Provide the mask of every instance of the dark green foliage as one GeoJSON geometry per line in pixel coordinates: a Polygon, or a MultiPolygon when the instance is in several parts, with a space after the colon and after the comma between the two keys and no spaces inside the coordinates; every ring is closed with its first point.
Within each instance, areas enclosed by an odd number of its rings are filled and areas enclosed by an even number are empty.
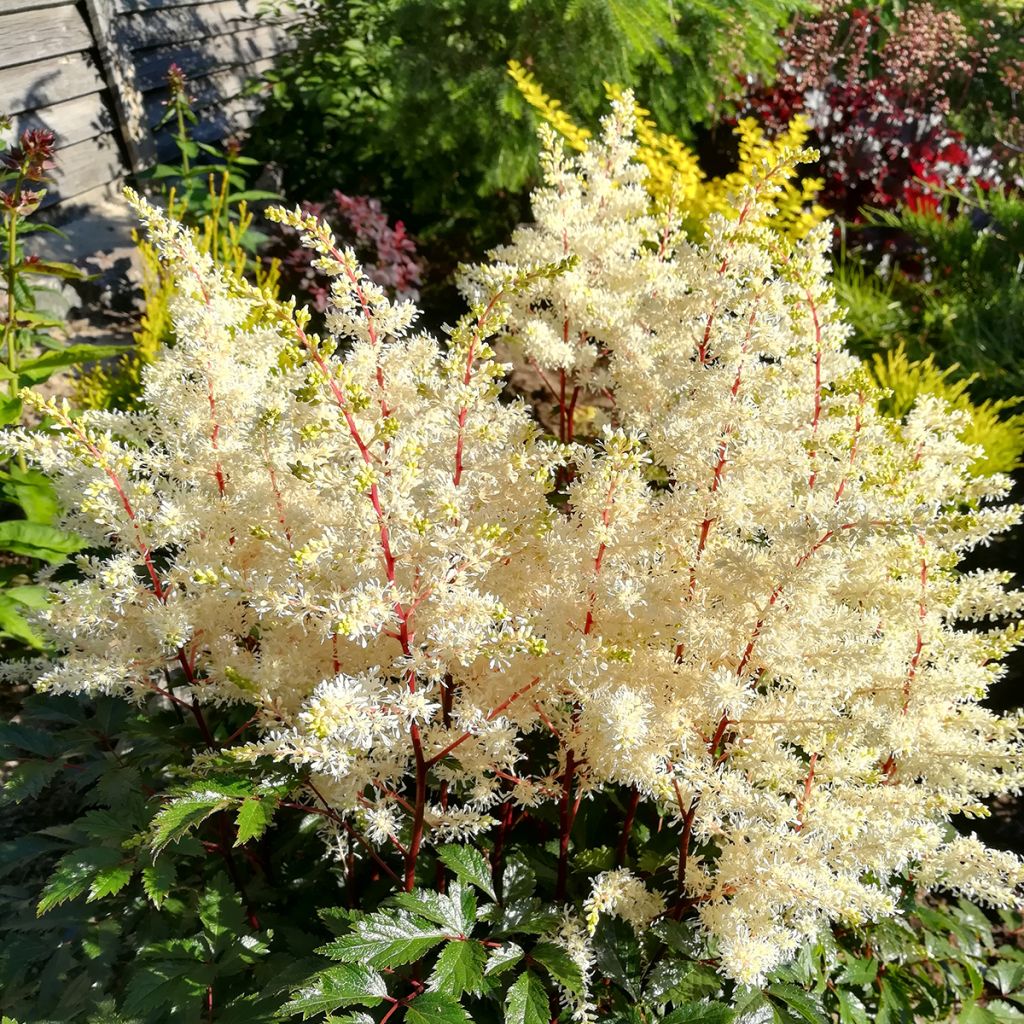
{"type": "Polygon", "coordinates": [[[251,143],[254,154],[282,165],[286,190],[293,199],[318,199],[334,188],[379,196],[388,212],[403,218],[427,245],[427,258],[444,271],[501,239],[526,210],[525,188],[536,171],[535,119],[506,75],[506,62],[515,58],[538,72],[549,91],[571,103],[571,111],[583,124],[595,121],[605,108],[603,81],[634,87],[665,129],[686,133],[718,110],[746,71],[768,72],[777,54],[773,33],[806,4],[799,0],[720,0],[698,5],[676,5],[663,0],[483,0],[320,0],[295,52],[284,57],[269,75],[269,103],[251,143]]]}
{"type": "MultiPolygon", "coordinates": [[[[719,973],[691,912],[659,919],[639,934],[620,919],[602,917],[590,941],[592,966],[587,972],[558,938],[565,908],[554,901],[554,861],[539,818],[533,839],[511,840],[501,859],[490,844],[442,846],[424,857],[411,893],[391,884],[380,861],[360,856],[351,863],[351,883],[314,826],[323,818],[303,778],[272,763],[245,764],[231,755],[240,715],[226,712],[203,723],[219,749],[212,751],[196,718],[157,699],[139,709],[113,698],[87,702],[67,697],[30,698],[18,723],[0,728],[0,757],[16,766],[7,778],[0,850],[0,1010],[22,1024],[276,1024],[312,1020],[372,1024],[386,1017],[397,1024],[568,1024],[572,1003],[589,989],[598,1019],[633,1024],[854,1024],[941,1021],[995,1024],[1024,1021],[1024,952],[1019,947],[1020,915],[991,919],[968,903],[919,905],[908,882],[901,917],[866,929],[839,930],[804,948],[797,960],[757,989],[739,989],[719,973]]],[[[569,892],[576,914],[605,858],[583,856],[613,812],[610,806],[582,808],[569,892]]],[[[672,871],[673,837],[638,819],[627,848],[628,862],[666,888],[672,871]]]]}

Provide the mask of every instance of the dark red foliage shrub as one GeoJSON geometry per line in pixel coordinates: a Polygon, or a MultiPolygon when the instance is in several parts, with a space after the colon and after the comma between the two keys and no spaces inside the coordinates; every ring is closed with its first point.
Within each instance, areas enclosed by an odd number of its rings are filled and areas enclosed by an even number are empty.
{"type": "MultiPolygon", "coordinates": [[[[325,219],[339,237],[340,242],[353,248],[368,277],[386,290],[392,298],[418,300],[423,270],[414,240],[407,234],[402,220],[390,225],[378,199],[365,196],[349,196],[335,189],[331,200],[321,203],[303,202],[302,209],[325,219]]],[[[297,233],[291,228],[279,226],[264,252],[266,257],[279,259],[281,266],[281,292],[307,302],[319,312],[323,312],[327,304],[329,280],[314,267],[312,253],[299,244],[297,233]]]]}
{"type": "Polygon", "coordinates": [[[940,10],[925,0],[912,3],[889,31],[883,27],[878,8],[853,7],[838,0],[828,0],[815,18],[798,20],[787,33],[778,79],[772,86],[754,85],[747,98],[745,112],[758,118],[770,132],[782,129],[796,113],[804,115],[812,126],[814,145],[822,152],[819,173],[826,183],[819,201],[848,220],[856,220],[862,207],[890,208],[904,204],[915,210],[937,209],[936,189],[963,189],[974,184],[986,189],[999,181],[999,166],[989,148],[971,144],[951,125],[951,116],[967,95],[973,79],[986,73],[995,46],[970,34],[957,12],[940,10]]]}

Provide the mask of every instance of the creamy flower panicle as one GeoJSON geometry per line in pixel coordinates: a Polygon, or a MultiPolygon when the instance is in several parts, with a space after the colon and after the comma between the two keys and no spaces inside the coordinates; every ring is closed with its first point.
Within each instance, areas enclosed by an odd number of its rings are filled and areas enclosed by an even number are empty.
{"type": "MultiPolygon", "coordinates": [[[[169,685],[181,700],[252,707],[260,738],[234,750],[241,759],[272,755],[308,772],[318,797],[375,843],[464,841],[491,829],[503,800],[568,807],[608,787],[627,787],[677,825],[680,899],[699,914],[731,977],[753,983],[831,920],[855,922],[897,913],[891,876],[911,867],[921,881],[995,903],[1013,903],[1024,875],[1019,859],[951,833],[948,819],[1022,783],[1019,722],[979,705],[1019,633],[1005,623],[1023,604],[1003,573],[958,571],[962,553],[1018,521],[1018,509],[1002,504],[1010,481],[971,475],[976,450],[956,440],[956,414],[927,398],[903,422],[884,417],[868,377],[843,347],[848,332],[827,281],[826,229],[794,243],[766,220],[779,168],[765,167],[760,181],[697,242],[650,215],[627,96],[606,121],[602,138],[570,161],[549,137],[534,221],[462,280],[472,309],[442,343],[416,329],[413,305],[390,302],[314,218],[280,209],[273,216],[299,230],[333,285],[325,339],[309,333],[307,316],[221,274],[184,231],[136,198],[144,223],[179,282],[173,310],[177,341],[147,371],[141,412],[75,414],[52,402],[53,432],[9,431],[5,441],[54,477],[68,510],[65,523],[108,554],[80,558],[81,579],[52,583],[45,624],[58,652],[38,683],[46,690],[148,697],[169,685]],[[551,388],[559,410],[558,438],[546,437],[525,403],[502,395],[504,371],[487,342],[499,332],[551,388]],[[536,733],[556,738],[557,754],[541,765],[525,753],[536,733]]],[[[667,897],[625,870],[596,879],[587,914],[615,913],[640,928],[665,910],[667,897]]],[[[588,970],[586,925],[567,917],[560,941],[588,970]]]]}

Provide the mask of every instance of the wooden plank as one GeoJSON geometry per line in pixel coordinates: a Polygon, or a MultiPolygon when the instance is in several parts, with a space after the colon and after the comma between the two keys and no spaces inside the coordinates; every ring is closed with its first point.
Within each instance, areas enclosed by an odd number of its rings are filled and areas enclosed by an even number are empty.
{"type": "Polygon", "coordinates": [[[67,4],[69,0],[0,0],[0,4],[3,8],[2,12],[4,15],[22,12],[28,10],[37,10],[42,8],[62,6],[67,4]]]}
{"type": "Polygon", "coordinates": [[[100,93],[92,93],[53,106],[41,107],[14,117],[15,130],[19,133],[27,128],[43,127],[48,128],[55,133],[58,148],[64,148],[115,130],[115,119],[100,93]]]}
{"type": "Polygon", "coordinates": [[[92,37],[88,26],[74,3],[60,6],[0,15],[0,68],[41,61],[46,58],[88,49],[92,46],[92,37]]]}
{"type": "Polygon", "coordinates": [[[58,202],[63,203],[86,191],[108,183],[120,177],[125,171],[120,150],[114,134],[107,134],[60,149],[56,156],[57,168],[54,175],[56,184],[44,199],[43,206],[51,206],[58,202]]]}
{"type": "MultiPolygon", "coordinates": [[[[115,0],[117,10],[123,14],[128,14],[188,7],[197,7],[209,2],[209,0],[115,0]]],[[[308,11],[315,9],[315,0],[290,0],[279,5],[282,10],[291,11],[295,9],[308,11]]],[[[260,12],[266,10],[268,5],[262,0],[242,0],[249,17],[255,19],[260,12]]]]}
{"type": "Polygon", "coordinates": [[[120,41],[129,49],[136,50],[200,39],[246,28],[293,23],[297,17],[253,17],[251,6],[240,0],[216,0],[212,2],[193,6],[169,8],[119,17],[117,29],[120,41]]]}
{"type": "Polygon", "coordinates": [[[48,106],[101,90],[105,85],[91,55],[86,53],[65,55],[41,62],[0,70],[0,94],[5,111],[16,114],[39,107],[48,106]]]}
{"type": "MultiPolygon", "coordinates": [[[[214,145],[227,137],[241,133],[251,126],[261,107],[260,97],[245,97],[237,96],[220,105],[213,106],[192,130],[191,136],[194,140],[214,145]]],[[[156,137],[157,150],[162,161],[170,163],[178,163],[178,158],[176,146],[168,130],[163,128],[156,137]]]]}
{"type": "Polygon", "coordinates": [[[160,87],[165,81],[168,67],[175,62],[189,78],[196,78],[219,68],[247,64],[276,55],[293,45],[291,37],[277,27],[261,27],[220,37],[204,39],[191,45],[181,45],[150,51],[137,63],[137,79],[143,92],[160,87]]]}
{"type": "MultiPolygon", "coordinates": [[[[212,105],[219,104],[239,95],[248,81],[274,65],[275,58],[271,57],[246,65],[237,66],[217,71],[190,81],[189,90],[193,101],[192,106],[201,121],[204,116],[204,111],[212,105]]],[[[154,128],[166,113],[166,89],[147,93],[145,99],[148,122],[154,128]]]]}
{"type": "Polygon", "coordinates": [[[148,128],[135,64],[128,48],[121,43],[117,30],[117,19],[112,0],[85,0],[100,54],[101,61],[110,90],[132,168],[139,171],[153,162],[155,154],[148,128]]]}

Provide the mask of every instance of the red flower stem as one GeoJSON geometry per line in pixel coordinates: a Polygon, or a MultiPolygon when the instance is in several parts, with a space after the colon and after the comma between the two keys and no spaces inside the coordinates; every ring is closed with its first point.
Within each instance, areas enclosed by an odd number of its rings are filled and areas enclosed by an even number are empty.
{"type": "MultiPolygon", "coordinates": [[[[541,677],[537,676],[529,683],[519,689],[489,713],[485,718],[485,722],[491,722],[508,708],[514,702],[539,683],[541,677]]],[[[441,761],[459,746],[473,735],[472,732],[467,731],[425,762],[428,769],[441,761]]]]}
{"type": "Polygon", "coordinates": [[[555,898],[556,902],[564,902],[567,894],[568,864],[568,855],[571,831],[573,822],[572,809],[572,788],[575,769],[575,759],[574,752],[570,746],[566,751],[566,756],[559,813],[559,854],[555,898]]]}
{"type": "Polygon", "coordinates": [[[626,861],[628,846],[640,799],[640,794],[638,788],[632,787],[626,809],[626,814],[616,853],[616,864],[621,867],[626,861]]]}
{"type": "Polygon", "coordinates": [[[798,807],[797,822],[794,830],[798,832],[802,830],[804,826],[804,820],[806,807],[809,801],[814,779],[816,766],[819,756],[818,752],[814,752],[811,756],[807,773],[804,782],[803,795],[798,807]]]}

